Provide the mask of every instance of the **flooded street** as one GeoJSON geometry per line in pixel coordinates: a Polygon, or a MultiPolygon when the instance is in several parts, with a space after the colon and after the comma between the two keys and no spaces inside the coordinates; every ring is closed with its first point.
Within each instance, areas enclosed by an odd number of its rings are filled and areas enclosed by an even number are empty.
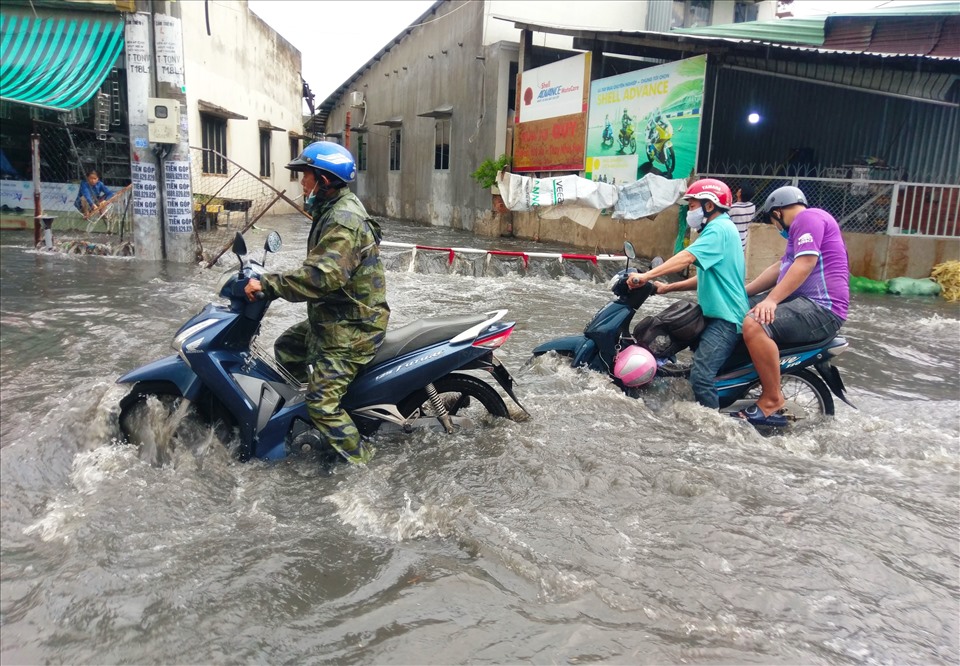
{"type": "MultiPolygon", "coordinates": [[[[610,295],[605,284],[546,265],[521,276],[509,260],[483,277],[458,258],[454,274],[446,270],[446,255],[422,256],[411,273],[408,250],[385,249],[392,328],[425,317],[508,309],[517,329],[497,354],[518,380],[517,393],[532,418],[499,422],[465,436],[422,433],[378,441],[378,455],[366,469],[341,466],[328,475],[306,460],[238,463],[208,437],[173,453],[173,463],[156,468],[116,441],[120,374],[167,354],[176,328],[211,300],[221,272],[234,266],[229,254],[215,270],[118,258],[37,254],[27,234],[7,234],[0,248],[2,551],[0,555],[0,660],[4,663],[353,663],[357,664],[560,663],[956,664],[960,658],[960,308],[940,299],[855,295],[844,332],[852,348],[836,360],[857,411],[837,400],[837,417],[821,427],[771,437],[694,404],[686,383],[662,381],[640,399],[626,397],[603,377],[545,357],[521,371],[533,347],[554,337],[578,333],[610,295]]],[[[532,250],[534,244],[386,222],[384,240],[428,245],[532,250]]],[[[259,248],[268,229],[280,230],[285,247],[267,260],[268,269],[291,269],[303,260],[308,224],[292,217],[261,220],[246,243],[259,248]]],[[[264,346],[305,315],[305,306],[280,302],[270,309],[260,341],[264,346]]],[[[672,298],[654,296],[640,314],[659,312],[672,298]]]]}

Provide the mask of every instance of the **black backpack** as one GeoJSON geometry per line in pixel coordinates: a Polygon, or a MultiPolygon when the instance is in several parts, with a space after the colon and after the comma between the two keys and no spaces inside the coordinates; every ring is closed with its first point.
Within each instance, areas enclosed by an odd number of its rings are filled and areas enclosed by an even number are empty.
{"type": "Polygon", "coordinates": [[[696,343],[705,326],[705,321],[700,306],[687,300],[678,300],[656,315],[646,317],[638,322],[633,331],[633,337],[639,345],[644,347],[657,358],[664,358],[672,356],[696,343]]]}

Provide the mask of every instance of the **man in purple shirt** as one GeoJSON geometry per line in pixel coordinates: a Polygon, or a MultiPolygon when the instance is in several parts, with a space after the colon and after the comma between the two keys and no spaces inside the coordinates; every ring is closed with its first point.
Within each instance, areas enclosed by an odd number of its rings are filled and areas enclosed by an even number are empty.
{"type": "Polygon", "coordinates": [[[743,322],[743,337],[761,382],[762,392],[755,404],[733,415],[747,420],[755,425],[786,426],[786,418],[779,412],[786,402],[780,388],[779,346],[796,346],[815,343],[835,336],[846,319],[849,301],[849,272],[846,248],[837,221],[824,210],[808,207],[807,199],[799,187],[785,186],[773,191],[767,198],[760,214],[767,221],[773,223],[787,241],[785,253],[780,262],[773,264],[746,286],[748,295],[752,305],[743,322]]]}

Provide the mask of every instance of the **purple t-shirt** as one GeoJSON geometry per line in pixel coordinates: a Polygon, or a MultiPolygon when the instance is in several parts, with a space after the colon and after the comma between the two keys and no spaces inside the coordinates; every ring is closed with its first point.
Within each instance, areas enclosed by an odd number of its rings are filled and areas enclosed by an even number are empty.
{"type": "Polygon", "coordinates": [[[799,213],[790,225],[785,254],[782,258],[778,282],[782,279],[797,257],[812,254],[817,256],[816,266],[803,283],[793,293],[804,296],[833,313],[842,320],[846,321],[849,301],[849,272],[846,248],[837,221],[823,209],[809,208],[799,213]]]}

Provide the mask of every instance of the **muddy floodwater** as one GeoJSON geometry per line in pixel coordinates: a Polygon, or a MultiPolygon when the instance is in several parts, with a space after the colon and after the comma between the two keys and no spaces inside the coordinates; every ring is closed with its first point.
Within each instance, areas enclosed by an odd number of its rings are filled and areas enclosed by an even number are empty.
{"type": "MultiPolygon", "coordinates": [[[[960,659],[960,310],[942,299],[855,295],[844,332],[852,347],[836,360],[857,410],[837,401],[837,416],[824,424],[770,437],[693,403],[689,388],[680,380],[660,382],[640,399],[627,398],[599,374],[572,369],[553,357],[523,368],[533,347],[553,337],[578,333],[610,293],[590,272],[544,265],[524,272],[509,258],[487,271],[425,255],[411,265],[408,250],[384,248],[393,327],[424,317],[507,309],[517,328],[498,354],[517,380],[517,394],[532,416],[526,421],[497,420],[455,437],[428,431],[382,439],[372,464],[324,472],[310,460],[237,463],[208,436],[173,451],[168,465],[153,466],[116,440],[120,374],[166,354],[178,326],[216,296],[216,282],[231,260],[214,270],[117,258],[41,254],[31,250],[29,234],[7,232],[0,239],[0,440],[2,522],[0,556],[0,660],[4,664],[210,663],[335,664],[638,664],[956,664],[960,659]]],[[[554,247],[385,222],[385,240],[426,245],[548,251],[554,247]]],[[[279,229],[285,244],[267,267],[293,268],[303,257],[308,225],[291,217],[264,219],[247,238],[250,248],[262,244],[266,229],[279,229]]],[[[269,311],[260,340],[265,345],[306,313],[303,305],[278,303],[269,311]]],[[[651,314],[671,303],[671,296],[648,299],[641,312],[651,314]]]]}

